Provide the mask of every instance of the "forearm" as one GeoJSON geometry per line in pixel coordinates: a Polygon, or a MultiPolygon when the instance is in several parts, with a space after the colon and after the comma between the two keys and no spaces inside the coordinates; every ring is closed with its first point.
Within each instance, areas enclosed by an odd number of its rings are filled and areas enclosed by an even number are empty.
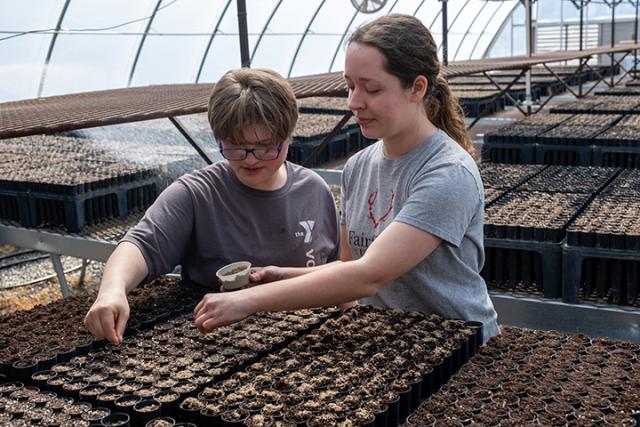
{"type": "Polygon", "coordinates": [[[114,293],[118,293],[125,294],[136,287],[148,274],[148,269],[143,256],[139,249],[134,244],[127,242],[121,242],[116,248],[107,261],[99,289],[99,294],[114,293]]]}
{"type": "Polygon", "coordinates": [[[317,271],[327,267],[327,266],[334,265],[342,261],[334,261],[329,263],[315,266],[311,267],[279,267],[282,275],[282,280],[296,277],[317,271]]]}
{"type": "Polygon", "coordinates": [[[337,262],[329,269],[317,269],[311,274],[271,283],[241,291],[249,304],[252,312],[289,310],[300,308],[336,305],[352,301],[374,294],[386,284],[369,274],[364,262],[359,260],[346,263],[337,262]]]}

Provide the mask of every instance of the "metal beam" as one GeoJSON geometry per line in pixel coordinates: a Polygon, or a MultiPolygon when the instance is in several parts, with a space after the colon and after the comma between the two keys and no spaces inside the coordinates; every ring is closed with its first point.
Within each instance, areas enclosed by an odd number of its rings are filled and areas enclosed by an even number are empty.
{"type": "MultiPolygon", "coordinates": [[[[471,29],[478,18],[483,11],[485,7],[490,3],[488,2],[484,2],[482,6],[476,14],[471,22],[469,23],[468,28],[457,47],[455,54],[453,56],[453,60],[455,61],[460,50],[460,49],[464,42],[466,38],[470,33],[470,29],[471,29]]],[[[471,58],[467,58],[465,59],[469,59],[471,58]]]]}
{"type": "Polygon", "coordinates": [[[640,310],[618,308],[614,306],[579,304],[568,304],[556,300],[531,297],[518,296],[492,291],[490,296],[498,315],[498,320],[501,324],[533,329],[554,330],[568,334],[583,333],[592,337],[605,337],[627,341],[640,342],[640,310]]]}
{"type": "Polygon", "coordinates": [[[79,258],[83,258],[105,262],[116,247],[117,242],[100,241],[77,235],[60,234],[48,231],[24,228],[0,224],[0,242],[20,247],[33,249],[54,254],[61,254],[79,258]]]}
{"type": "MultiPolygon", "coordinates": [[[[640,0],[635,0],[635,8],[634,31],[634,43],[636,44],[638,43],[639,15],[639,10],[640,0]]],[[[636,48],[634,51],[634,65],[633,69],[634,71],[633,75],[633,79],[636,79],[638,71],[637,69],[638,61],[638,51],[636,48]]]]}
{"type": "Polygon", "coordinates": [[[51,42],[48,49],[39,84],[37,96],[38,98],[42,96],[44,85],[46,78],[48,66],[52,55],[53,50],[63,22],[65,16],[69,5],[72,0],[66,0],[61,12],[54,32],[52,38],[51,42]]]}
{"type": "Polygon", "coordinates": [[[442,4],[442,61],[443,65],[448,66],[448,28],[447,5],[447,0],[441,0],[442,4]]]}
{"type": "Polygon", "coordinates": [[[237,0],[237,12],[239,33],[239,37],[241,57],[241,67],[250,67],[250,62],[248,44],[247,14],[245,0],[237,0]]]}
{"type": "Polygon", "coordinates": [[[209,165],[213,164],[213,159],[211,159],[204,149],[200,144],[188,131],[176,117],[170,117],[168,118],[171,122],[178,130],[181,134],[205,161],[209,165]]]}
{"type": "Polygon", "coordinates": [[[302,166],[308,167],[312,164],[315,159],[325,148],[333,139],[349,120],[353,115],[353,111],[348,111],[342,118],[334,127],[323,139],[320,143],[310,154],[302,163],[302,166]]]}
{"type": "Polygon", "coordinates": [[[55,271],[58,278],[59,284],[63,298],[66,298],[69,294],[69,289],[66,280],[63,267],[60,258],[59,254],[51,254],[50,257],[55,271]]]}
{"type": "Polygon", "coordinates": [[[322,8],[326,0],[322,0],[318,7],[311,18],[302,36],[294,54],[291,61],[289,69],[287,74],[287,78],[291,77],[292,70],[302,45],[306,37],[310,30],[310,28],[315,19],[322,8]]]}
{"type": "MultiPolygon", "coordinates": [[[[283,1],[284,0],[279,0],[277,4],[272,11],[265,24],[261,33],[260,34],[251,54],[250,62],[253,62],[253,59],[256,53],[264,34],[267,30],[269,25],[273,18],[283,1]]],[[[244,63],[243,66],[245,66],[244,63]]]]}
{"type": "MultiPolygon", "coordinates": [[[[483,28],[479,37],[477,37],[473,47],[471,51],[471,54],[469,59],[472,59],[477,48],[479,42],[482,37],[482,36],[486,31],[488,27],[491,23],[495,17],[495,16],[500,9],[500,8],[504,6],[500,4],[495,9],[491,16],[486,22],[483,28]]],[[[503,29],[504,23],[503,23],[498,31],[498,34],[503,29]]],[[[494,38],[496,37],[494,34],[494,38]]]]}
{"type": "MultiPolygon", "coordinates": [[[[448,33],[450,28],[454,28],[453,27],[457,21],[460,16],[462,12],[467,6],[471,0],[466,0],[465,5],[461,6],[453,20],[447,25],[447,35],[448,33]]],[[[470,24],[466,26],[470,29],[471,24],[470,24]]],[[[448,46],[447,47],[447,51],[449,51],[448,50],[448,46]]],[[[447,52],[447,57],[449,53],[447,52]]]]}
{"type": "Polygon", "coordinates": [[[213,41],[218,31],[222,21],[232,0],[228,0],[216,24],[203,54],[201,62],[196,76],[195,83],[199,82],[207,57],[213,41]]]}
{"type": "Polygon", "coordinates": [[[163,0],[158,0],[148,22],[135,55],[133,63],[130,72],[127,86],[131,86],[131,84],[136,67],[147,36],[150,29],[153,21],[158,11],[163,0]]]}
{"type": "MultiPolygon", "coordinates": [[[[526,27],[526,51],[529,58],[532,56],[533,50],[533,40],[532,17],[532,13],[531,0],[524,0],[526,27]]],[[[531,114],[532,96],[531,68],[528,68],[525,77],[525,106],[528,114],[531,114]]]]}
{"type": "Polygon", "coordinates": [[[339,50],[342,46],[342,44],[352,24],[356,17],[359,12],[357,9],[356,11],[349,22],[341,38],[335,51],[329,66],[328,71],[329,72],[331,72],[331,70],[337,57],[339,50]]]}

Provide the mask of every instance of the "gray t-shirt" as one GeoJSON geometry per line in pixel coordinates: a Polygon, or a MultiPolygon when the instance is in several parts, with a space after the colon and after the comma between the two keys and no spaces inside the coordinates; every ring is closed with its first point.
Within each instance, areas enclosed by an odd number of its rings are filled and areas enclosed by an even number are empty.
{"type": "Polygon", "coordinates": [[[497,315],[490,300],[485,282],[479,274],[484,262],[483,235],[483,186],[476,164],[470,155],[442,131],[439,131],[400,159],[392,160],[385,158],[381,141],[354,155],[345,166],[342,178],[342,223],[346,224],[349,247],[353,259],[360,258],[374,239],[393,221],[405,223],[441,238],[442,242],[431,254],[411,270],[383,288],[375,295],[360,301],[366,304],[432,313],[451,318],[481,321],[484,325],[484,340],[498,334],[497,315]]]}
{"type": "Polygon", "coordinates": [[[232,262],[246,260],[257,266],[273,265],[303,267],[323,264],[339,258],[339,222],[334,200],[327,184],[314,172],[286,161],[288,178],[283,188],[273,191],[256,190],[242,184],[226,161],[221,161],[181,177],[163,191],[138,224],[127,233],[123,239],[134,244],[141,250],[149,270],[148,280],[171,271],[176,265],[181,264],[184,278],[218,290],[215,272],[221,267],[232,262]]]}

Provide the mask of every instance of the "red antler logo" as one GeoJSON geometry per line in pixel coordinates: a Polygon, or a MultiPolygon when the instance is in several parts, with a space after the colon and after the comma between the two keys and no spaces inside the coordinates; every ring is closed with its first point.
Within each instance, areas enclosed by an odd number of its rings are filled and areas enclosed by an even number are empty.
{"type": "Polygon", "coordinates": [[[373,206],[377,198],[378,192],[377,190],[369,195],[368,200],[368,217],[372,222],[375,230],[381,225],[381,223],[385,221],[391,212],[393,204],[394,196],[394,191],[391,192],[391,197],[388,208],[384,215],[383,215],[377,220],[373,212],[373,206]]]}

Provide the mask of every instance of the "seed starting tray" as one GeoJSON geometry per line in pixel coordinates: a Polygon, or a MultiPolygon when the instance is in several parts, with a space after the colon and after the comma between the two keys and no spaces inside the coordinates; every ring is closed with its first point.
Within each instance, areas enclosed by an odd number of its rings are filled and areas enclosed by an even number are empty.
{"type": "Polygon", "coordinates": [[[546,167],[542,165],[518,165],[490,163],[481,163],[479,166],[480,173],[484,186],[488,188],[504,190],[509,190],[519,186],[519,185],[537,175],[546,167]]]}
{"type": "Polygon", "coordinates": [[[227,380],[219,381],[206,388],[196,397],[184,400],[179,407],[183,418],[208,425],[224,422],[230,415],[250,426],[282,419],[299,425],[322,426],[334,425],[339,419],[351,420],[352,425],[397,426],[418,406],[421,400],[437,390],[476,350],[481,340],[481,329],[459,321],[449,321],[436,316],[427,316],[420,313],[381,309],[368,306],[360,306],[334,319],[329,319],[318,329],[302,336],[277,353],[269,355],[227,380]]]}
{"type": "MultiPolygon", "coordinates": [[[[5,325],[0,331],[0,373],[17,380],[28,381],[30,375],[37,370],[49,369],[56,362],[65,362],[77,355],[86,354],[90,349],[104,345],[104,341],[96,342],[83,324],[84,315],[92,305],[95,295],[84,295],[66,298],[32,310],[13,313],[0,317],[0,324],[5,325]]],[[[139,331],[148,329],[157,323],[192,309],[205,292],[200,286],[162,277],[131,291],[128,296],[131,311],[126,334],[131,335],[139,331]]]]}
{"type": "Polygon", "coordinates": [[[560,298],[562,294],[562,242],[565,236],[565,231],[572,218],[579,212],[592,195],[533,192],[514,190],[506,194],[485,209],[485,264],[480,274],[490,286],[501,290],[520,291],[543,295],[548,298],[560,298]]]}
{"type": "Polygon", "coordinates": [[[309,97],[298,100],[298,109],[301,114],[317,114],[340,115],[347,114],[349,111],[347,98],[341,97],[309,97]]]}
{"type": "MultiPolygon", "coordinates": [[[[151,205],[159,193],[160,181],[154,177],[150,177],[125,184],[108,186],[104,188],[82,192],[78,192],[83,185],[65,186],[62,192],[72,193],[76,195],[62,195],[58,193],[38,191],[17,191],[0,188],[0,218],[19,222],[22,227],[63,226],[70,232],[79,232],[88,224],[96,224],[108,218],[124,218],[131,213],[139,209],[144,209],[151,205]]],[[[19,187],[29,183],[21,182],[12,182],[11,184],[19,187]]],[[[98,186],[103,187],[105,183],[88,183],[91,187],[98,186]]],[[[44,184],[39,187],[48,185],[44,184]]]]}
{"type": "MultiPolygon", "coordinates": [[[[636,128],[640,126],[635,115],[629,115],[622,118],[618,115],[576,114],[553,125],[526,124],[518,122],[486,134],[482,150],[482,161],[502,163],[562,165],[607,167],[640,168],[640,144],[638,140],[636,128]]],[[[561,117],[567,117],[564,113],[561,117]]]]}
{"type": "MultiPolygon", "coordinates": [[[[312,114],[300,114],[298,122],[288,152],[287,159],[295,163],[302,164],[309,156],[322,142],[340,120],[337,116],[325,113],[316,113],[312,114]]],[[[315,164],[331,161],[342,158],[370,144],[372,141],[362,136],[358,127],[352,117],[333,138],[315,160],[315,164]]]]}
{"type": "Polygon", "coordinates": [[[638,171],[634,170],[626,173],[610,185],[611,191],[605,189],[603,193],[595,198],[575,220],[567,230],[567,244],[563,249],[564,278],[563,283],[563,299],[567,302],[577,303],[580,299],[634,306],[640,306],[640,216],[640,187],[627,186],[637,184],[638,171]]]}
{"type": "Polygon", "coordinates": [[[528,180],[517,188],[519,190],[549,192],[594,194],[604,187],[619,173],[619,169],[615,168],[606,168],[575,166],[549,166],[545,170],[528,180]]]}
{"type": "MultiPolygon", "coordinates": [[[[229,401],[240,396],[249,406],[263,399],[264,416],[275,407],[274,396],[305,399],[310,406],[333,393],[331,402],[327,401],[329,416],[342,402],[343,414],[359,420],[356,425],[374,425],[363,422],[364,417],[378,417],[395,426],[417,407],[421,399],[431,394],[476,351],[482,340],[482,329],[479,323],[446,320],[437,316],[368,307],[358,307],[333,320],[327,320],[340,314],[339,309],[318,309],[256,315],[234,325],[220,328],[204,336],[197,330],[190,316],[182,315],[131,335],[118,347],[108,344],[102,348],[99,341],[84,354],[71,357],[67,362],[53,364],[48,370],[35,372],[13,371],[8,373],[10,381],[18,379],[69,399],[66,406],[84,405],[85,412],[97,407],[110,409],[112,413],[126,413],[134,425],[143,425],[151,418],[163,415],[211,426],[211,413],[189,406],[189,397],[211,398],[214,392],[206,387],[220,387],[225,396],[225,415],[244,408],[229,401]],[[355,406],[345,387],[367,400],[374,395],[387,399],[376,407],[360,408],[360,398],[355,406]],[[154,398],[157,410],[147,412],[140,406],[151,404],[141,400],[154,398]],[[350,381],[343,381],[340,370],[351,373],[350,381]],[[361,374],[353,371],[356,357],[360,362],[361,374]],[[339,393],[346,402],[335,400],[339,393]],[[331,359],[332,355],[342,355],[341,359],[331,359]],[[326,320],[326,326],[314,332],[326,320]]],[[[6,401],[0,394],[0,415],[10,426],[13,419],[35,417],[38,413],[7,411],[6,401]]],[[[5,383],[0,385],[13,399],[21,397],[13,393],[22,385],[5,383]]]]}
{"type": "Polygon", "coordinates": [[[579,100],[563,104],[550,109],[550,113],[586,113],[603,115],[614,114],[640,114],[640,99],[635,97],[625,96],[598,96],[596,97],[579,99],[579,100]]]}
{"type": "Polygon", "coordinates": [[[54,135],[39,135],[1,141],[0,184],[0,219],[19,222],[22,227],[62,226],[73,232],[79,232],[87,225],[95,224],[109,218],[123,218],[137,209],[147,208],[166,184],[160,178],[165,174],[180,173],[186,164],[193,162],[194,156],[186,152],[183,147],[161,145],[150,151],[146,146],[114,140],[100,140],[54,135]],[[132,157],[140,161],[131,161],[132,157]]]}
{"type": "Polygon", "coordinates": [[[631,426],[640,421],[640,403],[637,397],[640,390],[640,381],[638,376],[640,349],[638,344],[605,339],[591,339],[581,334],[569,336],[550,331],[538,331],[502,326],[502,335],[493,338],[436,394],[421,404],[402,427],[445,425],[449,426],[470,425],[502,426],[545,425],[563,425],[584,426],[601,425],[631,426]]]}

